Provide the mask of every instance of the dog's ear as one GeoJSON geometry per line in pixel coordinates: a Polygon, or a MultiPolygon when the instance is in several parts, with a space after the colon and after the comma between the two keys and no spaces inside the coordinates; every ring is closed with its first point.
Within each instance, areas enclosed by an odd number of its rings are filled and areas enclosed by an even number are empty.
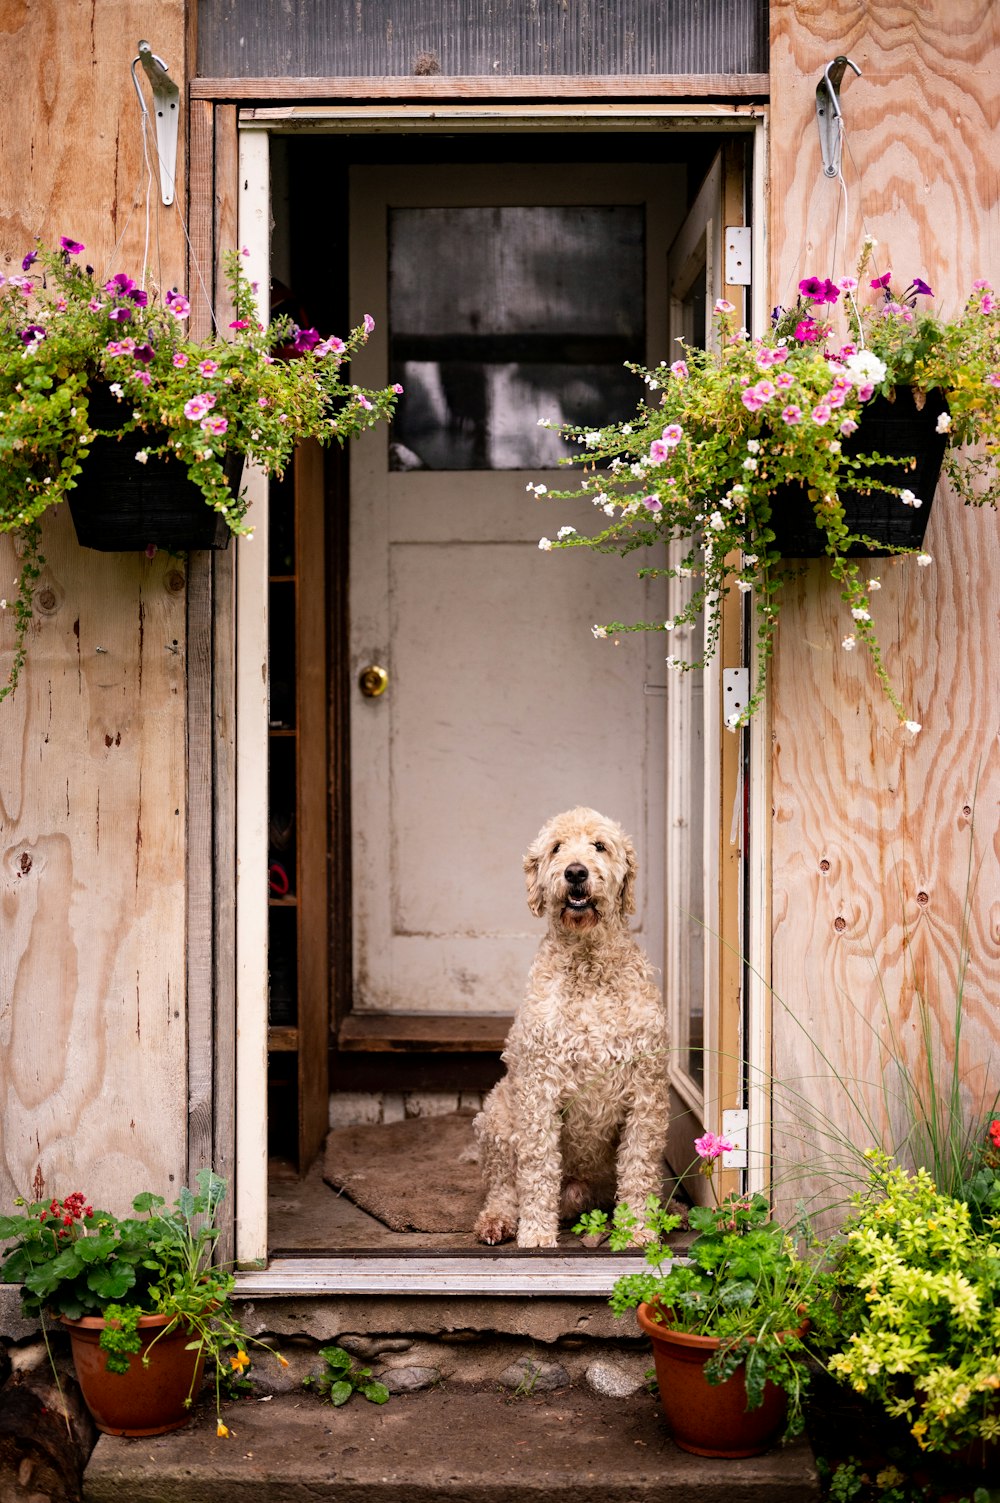
{"type": "Polygon", "coordinates": [[[635,886],[638,868],[635,850],[630,840],[626,836],[623,841],[623,852],[626,865],[625,874],[619,895],[619,909],[622,916],[634,914],[636,910],[635,899],[635,886]]]}
{"type": "Polygon", "coordinates": [[[532,913],[537,917],[543,916],[545,909],[545,898],[539,879],[540,862],[544,847],[537,839],[524,855],[523,862],[526,884],[528,905],[532,913]]]}

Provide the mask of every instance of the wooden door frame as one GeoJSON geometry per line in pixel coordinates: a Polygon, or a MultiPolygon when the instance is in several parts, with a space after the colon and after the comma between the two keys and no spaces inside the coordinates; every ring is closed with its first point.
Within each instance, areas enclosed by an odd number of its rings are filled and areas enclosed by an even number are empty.
{"type": "MultiPolygon", "coordinates": [[[[235,1254],[242,1269],[265,1267],[267,1259],[267,1170],[266,1127],[267,1025],[266,884],[247,877],[267,872],[266,487],[259,476],[250,475],[257,545],[241,545],[221,570],[220,589],[193,586],[188,608],[193,641],[215,621],[210,693],[206,699],[204,677],[188,688],[192,741],[191,788],[213,788],[211,828],[189,847],[190,910],[207,942],[210,962],[189,963],[188,998],[192,1027],[191,1080],[204,1079],[210,1057],[211,1134],[201,1127],[196,1142],[211,1143],[215,1164],[231,1164],[236,1180],[235,1254]],[[234,719],[237,743],[231,756],[216,728],[234,719]],[[208,847],[213,857],[207,871],[198,861],[208,847]]],[[[219,98],[239,98],[232,82],[201,81],[192,89],[190,207],[193,249],[200,265],[217,267],[223,246],[242,243],[248,248],[247,273],[265,289],[269,281],[269,137],[270,133],[386,131],[626,131],[639,129],[739,131],[754,138],[753,231],[755,327],[763,328],[767,303],[765,197],[767,109],[757,102],[681,103],[648,100],[653,80],[633,80],[629,99],[596,99],[576,80],[578,97],[553,87],[539,104],[475,102],[257,106],[240,110],[219,98]]],[[[750,893],[756,900],[746,941],[757,1008],[766,1002],[769,948],[768,867],[770,754],[764,716],[757,716],[750,737],[753,765],[750,893]]],[[[308,1288],[317,1293],[354,1288],[358,1275],[351,1259],[310,1260],[308,1288]]],[[[764,1081],[769,1033],[758,1009],[746,1040],[752,1080],[764,1081]]],[[[256,1294],[301,1288],[301,1279],[279,1259],[252,1280],[256,1294]]],[[[494,1286],[492,1264],[476,1259],[475,1284],[486,1294],[494,1286]]],[[[538,1273],[525,1266],[521,1288],[539,1293],[538,1273]]],[[[769,1143],[769,1126],[763,1116],[752,1125],[761,1147],[769,1143]]],[[[191,1141],[194,1162],[198,1114],[193,1111],[191,1141]]],[[[546,1292],[568,1277],[553,1270],[546,1292]]],[[[400,96],[409,97],[408,80],[400,80],[400,96]]],[[[767,1092],[760,1086],[756,1092],[762,1109],[767,1092]]],[[[457,81],[444,80],[445,99],[457,81]]],[[[462,1271],[449,1259],[451,1276],[462,1271]]]]}

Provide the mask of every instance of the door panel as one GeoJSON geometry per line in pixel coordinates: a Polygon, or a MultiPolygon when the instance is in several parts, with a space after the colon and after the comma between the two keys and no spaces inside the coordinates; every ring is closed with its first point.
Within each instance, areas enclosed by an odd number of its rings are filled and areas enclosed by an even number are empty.
{"type": "MultiPolygon", "coordinates": [[[[682,201],[679,169],[365,169],[352,183],[352,322],[371,309],[379,321],[354,378],[377,385],[408,361],[416,415],[401,435],[372,435],[352,454],[351,657],[353,679],[371,662],[388,669],[389,688],[375,700],[355,692],[352,710],[355,1008],[364,1011],[508,1013],[517,1005],[541,926],[527,913],[520,856],[545,818],[575,804],[591,804],[621,822],[636,839],[642,866],[636,927],[655,964],[662,964],[663,799],[664,767],[662,638],[646,633],[595,642],[594,622],[659,618],[667,607],[663,581],[638,581],[635,561],[581,551],[542,552],[537,543],[566,523],[591,532],[599,520],[589,502],[561,503],[525,495],[525,482],[567,485],[564,472],[500,467],[537,455],[538,418],[593,411],[593,421],[606,419],[609,398],[599,371],[619,364],[629,318],[605,319],[596,301],[578,306],[596,278],[566,250],[573,219],[582,236],[596,209],[625,205],[632,235],[639,210],[646,229],[639,294],[649,333],[639,358],[658,360],[666,350],[665,257],[682,201]],[[409,287],[403,329],[386,329],[387,225],[392,225],[394,261],[406,256],[406,209],[482,207],[478,241],[459,238],[452,252],[488,267],[477,297],[409,287]],[[516,255],[491,239],[500,211],[555,205],[567,212],[549,217],[562,238],[537,237],[538,219],[508,213],[506,221],[535,226],[516,255]],[[483,284],[503,284],[484,309],[483,284]],[[456,352],[467,358],[464,372],[446,368],[456,352]],[[414,327],[413,307],[422,309],[427,328],[414,327]]],[[[423,224],[413,219],[413,252],[428,257],[423,224]]],[[[631,410],[643,390],[635,379],[623,412],[631,410]]],[[[448,278],[438,268],[428,281],[447,290],[448,278]]],[[[475,216],[460,221],[464,237],[476,229],[475,216]]]]}
{"type": "MultiPolygon", "coordinates": [[[[723,1109],[741,1106],[742,996],[742,865],[745,854],[744,815],[740,793],[741,737],[722,732],[722,670],[742,663],[742,622],[738,595],[724,604],[717,652],[707,668],[670,676],[667,700],[667,757],[666,986],[673,1038],[671,1080],[677,1109],[671,1122],[670,1157],[675,1169],[682,1170],[694,1160],[693,1138],[704,1130],[721,1131],[723,1109]]],[[[742,160],[734,146],[720,150],[669,252],[670,337],[701,348],[713,338],[712,312],[717,299],[725,295],[738,307],[744,289],[724,285],[723,226],[742,223],[742,160]]],[[[677,577],[668,583],[669,616],[677,615],[689,599],[695,581],[677,577]]],[[[697,659],[704,650],[704,618],[677,649],[686,659],[697,659]]],[[[696,1175],[690,1191],[708,1193],[696,1175]]],[[[679,564],[685,549],[677,543],[672,561],[679,564]]]]}

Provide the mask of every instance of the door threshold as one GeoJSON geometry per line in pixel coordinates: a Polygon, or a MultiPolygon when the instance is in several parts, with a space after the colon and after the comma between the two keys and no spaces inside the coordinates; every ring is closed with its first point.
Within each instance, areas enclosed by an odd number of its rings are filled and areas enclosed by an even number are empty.
{"type": "Polygon", "coordinates": [[[617,1278],[638,1271],[635,1256],[596,1256],[593,1261],[577,1256],[522,1256],[499,1256],[488,1261],[480,1257],[408,1257],[403,1264],[398,1257],[349,1256],[345,1257],[274,1257],[266,1269],[242,1271],[236,1274],[236,1297],[265,1297],[380,1294],[398,1297],[404,1295],[558,1296],[608,1297],[617,1278]]]}

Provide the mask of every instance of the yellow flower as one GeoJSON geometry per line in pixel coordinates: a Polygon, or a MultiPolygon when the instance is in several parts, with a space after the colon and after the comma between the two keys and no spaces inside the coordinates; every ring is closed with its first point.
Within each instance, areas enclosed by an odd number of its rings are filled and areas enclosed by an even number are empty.
{"type": "Polygon", "coordinates": [[[239,1350],[235,1356],[230,1357],[231,1369],[242,1374],[244,1368],[250,1366],[250,1360],[244,1350],[239,1350]]]}
{"type": "Polygon", "coordinates": [[[228,1438],[229,1434],[229,1431],[226,1425],[219,1419],[217,1426],[217,1436],[221,1438],[228,1438]]]}
{"type": "Polygon", "coordinates": [[[286,1368],[289,1366],[288,1361],[280,1353],[275,1353],[278,1362],[281,1367],[286,1368]]]}
{"type": "Polygon", "coordinates": [[[922,1449],[926,1449],[926,1443],[924,1439],[928,1427],[926,1421],[920,1419],[911,1428],[911,1432],[914,1436],[922,1449]]]}

